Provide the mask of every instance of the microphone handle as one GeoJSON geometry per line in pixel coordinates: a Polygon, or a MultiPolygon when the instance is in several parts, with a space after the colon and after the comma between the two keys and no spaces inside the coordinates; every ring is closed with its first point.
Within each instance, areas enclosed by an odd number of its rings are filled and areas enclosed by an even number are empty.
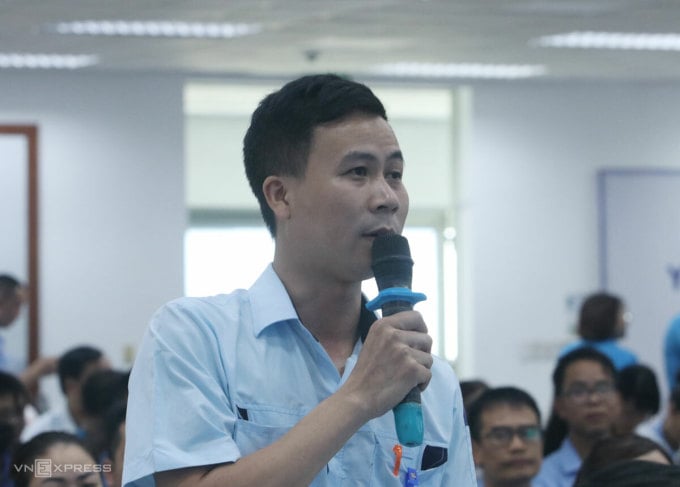
{"type": "MultiPolygon", "coordinates": [[[[393,408],[398,439],[402,445],[409,447],[418,446],[422,444],[424,431],[420,392],[419,387],[414,387],[398,405],[393,408]]],[[[382,306],[382,316],[389,316],[404,311],[408,311],[413,309],[413,303],[399,300],[385,302],[382,306]]]]}

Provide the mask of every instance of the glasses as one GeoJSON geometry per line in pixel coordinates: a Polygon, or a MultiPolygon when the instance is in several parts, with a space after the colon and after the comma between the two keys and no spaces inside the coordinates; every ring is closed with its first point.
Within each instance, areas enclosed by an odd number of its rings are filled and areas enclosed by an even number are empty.
{"type": "Polygon", "coordinates": [[[484,435],[485,440],[491,445],[499,447],[507,447],[512,441],[515,436],[517,436],[525,443],[531,443],[538,442],[542,437],[540,425],[529,425],[527,426],[520,426],[515,428],[508,426],[500,426],[492,428],[489,432],[484,435]]]}
{"type": "Polygon", "coordinates": [[[615,388],[613,383],[608,381],[597,382],[594,386],[589,387],[584,384],[578,384],[571,387],[562,393],[575,403],[584,403],[589,399],[591,395],[596,394],[600,397],[603,398],[608,396],[614,392],[615,388]]]}

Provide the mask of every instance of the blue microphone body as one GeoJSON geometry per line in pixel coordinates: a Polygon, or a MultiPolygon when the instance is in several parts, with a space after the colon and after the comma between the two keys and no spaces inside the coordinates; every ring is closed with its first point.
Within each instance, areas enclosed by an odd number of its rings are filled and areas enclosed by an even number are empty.
{"type": "MultiPolygon", "coordinates": [[[[382,316],[389,316],[404,311],[412,310],[414,303],[425,299],[424,294],[414,293],[410,290],[411,286],[413,262],[410,255],[410,250],[407,239],[395,233],[378,237],[374,240],[372,252],[372,268],[380,292],[379,296],[367,305],[369,309],[382,308],[382,316]]],[[[393,410],[397,435],[400,443],[405,446],[412,447],[422,444],[424,431],[420,392],[416,386],[406,396],[393,410]]]]}

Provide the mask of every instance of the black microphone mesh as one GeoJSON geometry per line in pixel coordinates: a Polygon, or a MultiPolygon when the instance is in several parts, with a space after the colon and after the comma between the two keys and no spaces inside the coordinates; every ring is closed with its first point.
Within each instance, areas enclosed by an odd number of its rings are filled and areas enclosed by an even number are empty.
{"type": "Polygon", "coordinates": [[[395,234],[387,234],[375,238],[372,248],[372,268],[378,287],[380,290],[392,287],[411,287],[413,259],[411,259],[408,241],[405,237],[395,234]]]}

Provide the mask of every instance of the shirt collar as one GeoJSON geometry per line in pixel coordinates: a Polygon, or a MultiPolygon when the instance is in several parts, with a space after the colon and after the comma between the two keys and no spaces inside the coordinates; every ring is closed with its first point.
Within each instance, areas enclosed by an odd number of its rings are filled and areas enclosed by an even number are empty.
{"type": "MultiPolygon", "coordinates": [[[[300,320],[283,283],[270,263],[248,291],[251,305],[253,320],[253,329],[256,336],[260,335],[265,329],[274,324],[291,320],[300,320]]],[[[367,299],[362,294],[359,326],[361,341],[365,339],[370,326],[376,319],[376,315],[365,307],[367,299]]]]}
{"type": "Polygon", "coordinates": [[[296,312],[288,294],[282,282],[270,263],[248,292],[251,306],[253,321],[253,329],[256,336],[260,335],[264,329],[274,324],[291,320],[299,320],[296,312]]]}

